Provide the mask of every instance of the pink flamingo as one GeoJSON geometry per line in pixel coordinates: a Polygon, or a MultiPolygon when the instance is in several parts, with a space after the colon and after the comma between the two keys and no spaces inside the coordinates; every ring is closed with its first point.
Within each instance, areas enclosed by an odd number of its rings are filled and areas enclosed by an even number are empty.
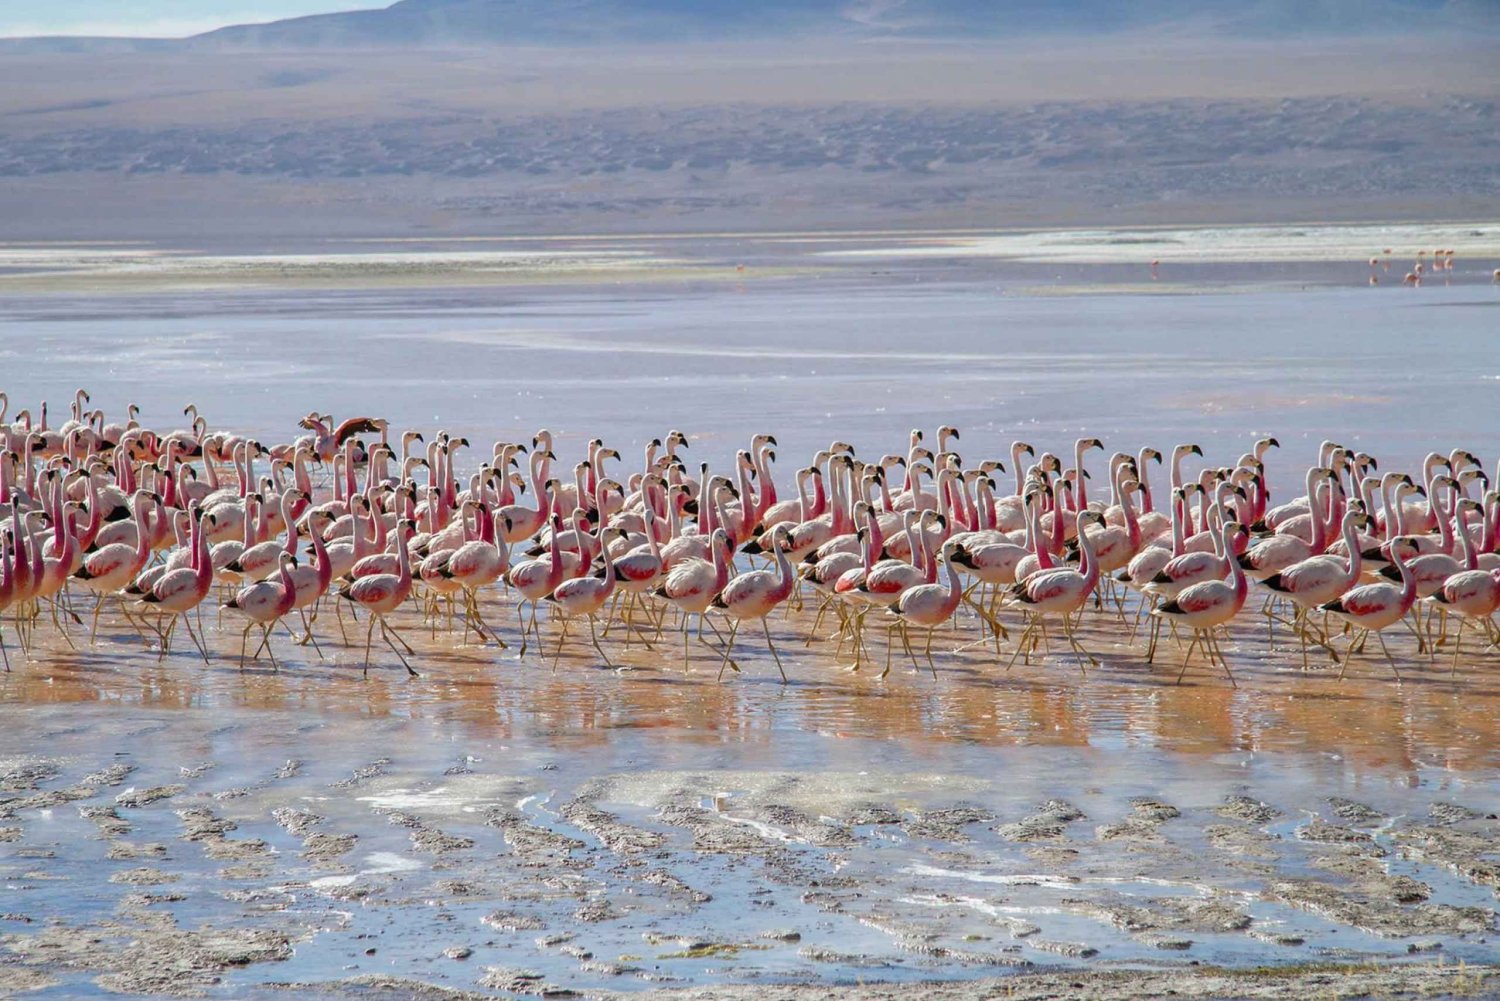
{"type": "Polygon", "coordinates": [[[240,656],[240,670],[244,669],[245,653],[249,633],[257,624],[263,628],[261,642],[253,655],[257,658],[262,648],[266,650],[274,669],[278,669],[270,639],[271,630],[291,611],[295,600],[295,585],[289,572],[295,560],[291,554],[282,552],[278,558],[279,577],[275,580],[269,579],[253,583],[240,589],[230,601],[224,604],[223,608],[237,610],[249,620],[243,632],[240,656]]]}
{"type": "Polygon", "coordinates": [[[661,584],[652,593],[678,608],[682,615],[683,651],[683,669],[687,670],[689,663],[689,648],[688,625],[691,614],[699,615],[698,637],[701,641],[706,612],[716,597],[729,581],[729,544],[727,532],[717,528],[709,538],[710,560],[694,557],[681,560],[667,571],[661,584]]]}
{"type": "Polygon", "coordinates": [[[773,532],[773,554],[777,569],[748,571],[730,580],[713,600],[712,604],[733,620],[719,672],[721,681],[726,667],[731,666],[730,654],[739,625],[746,619],[759,619],[762,623],[768,646],[777,664],[784,685],[788,680],[770,633],[767,617],[771,611],[791,595],[797,581],[786,552],[793,532],[784,526],[778,526],[773,532]]]}
{"type": "Polygon", "coordinates": [[[927,640],[924,652],[935,680],[937,676],[931,653],[931,647],[936,628],[951,619],[963,596],[958,574],[952,560],[956,545],[951,540],[943,544],[940,556],[947,577],[944,583],[923,583],[906,590],[888,610],[897,619],[888,630],[886,665],[881,678],[889,673],[894,630],[900,628],[906,652],[911,656],[915,668],[916,660],[910,644],[908,629],[913,624],[927,629],[927,640]]]}
{"type": "MultiPolygon", "coordinates": [[[[1348,556],[1344,561],[1331,554],[1314,556],[1294,564],[1262,581],[1271,591],[1289,598],[1298,608],[1292,627],[1298,632],[1301,643],[1304,670],[1308,669],[1308,613],[1344,593],[1359,581],[1362,568],[1362,555],[1357,539],[1358,527],[1369,520],[1365,515],[1353,510],[1345,512],[1341,532],[1348,556]]],[[[1319,644],[1336,657],[1336,652],[1327,644],[1326,638],[1319,644]]]]}
{"type": "Polygon", "coordinates": [[[397,573],[381,573],[360,577],[338,591],[341,597],[365,608],[370,614],[371,620],[367,632],[367,642],[362,673],[367,677],[374,629],[378,623],[384,640],[413,678],[419,676],[392,641],[393,635],[409,653],[415,653],[387,621],[386,617],[403,604],[412,593],[413,584],[408,545],[415,530],[415,523],[406,517],[397,522],[396,533],[397,573]]]}
{"type": "Polygon", "coordinates": [[[191,566],[170,570],[161,576],[141,599],[145,603],[155,605],[172,618],[165,631],[158,630],[163,658],[169,650],[171,633],[179,620],[184,622],[191,639],[203,657],[205,664],[210,661],[205,645],[194,631],[191,620],[187,613],[199,607],[209,594],[213,581],[213,571],[206,537],[203,526],[203,514],[197,501],[192,501],[188,512],[191,523],[191,566]]]}
{"type": "MultiPolygon", "coordinates": [[[[1248,594],[1248,580],[1238,561],[1230,557],[1225,560],[1228,570],[1228,580],[1207,580],[1194,584],[1180,592],[1170,601],[1150,613],[1159,619],[1190,626],[1195,636],[1189,646],[1176,682],[1181,683],[1194,649],[1201,643],[1213,663],[1215,656],[1233,687],[1237,685],[1212,630],[1230,621],[1242,609],[1248,594]]],[[[1227,519],[1219,530],[1223,552],[1232,553],[1234,536],[1245,529],[1243,525],[1227,519]]]]}
{"type": "MultiPolygon", "coordinates": [[[[8,528],[0,529],[0,626],[3,626],[3,614],[13,604],[16,590],[14,568],[12,561],[12,537],[8,528]]],[[[11,669],[3,637],[3,628],[0,628],[0,656],[3,656],[6,672],[10,673],[11,669]]]]}
{"type": "Polygon", "coordinates": [[[96,638],[99,615],[105,598],[111,595],[116,596],[127,619],[132,619],[120,593],[141,572],[150,556],[148,513],[156,499],[147,490],[136,491],[132,501],[133,515],[136,532],[136,541],[134,545],[121,542],[102,547],[85,557],[83,566],[73,575],[98,595],[93,615],[90,637],[92,643],[96,638]]]}
{"type": "Polygon", "coordinates": [[[614,594],[617,581],[614,561],[608,546],[603,544],[604,527],[601,523],[599,530],[604,569],[603,577],[581,576],[562,582],[546,597],[563,616],[563,625],[554,662],[556,666],[566,639],[570,620],[582,614],[588,618],[592,644],[607,666],[614,666],[599,644],[596,625],[597,614],[614,594]]]}
{"type": "Polygon", "coordinates": [[[486,505],[481,505],[478,511],[480,538],[465,543],[452,552],[438,572],[443,576],[457,583],[464,591],[466,598],[466,635],[471,621],[482,638],[486,632],[495,639],[501,650],[508,647],[494,630],[486,624],[480,614],[478,604],[478,590],[501,579],[509,568],[509,550],[505,537],[510,528],[503,513],[495,512],[492,516],[486,505]]]}
{"type": "Polygon", "coordinates": [[[1471,621],[1486,627],[1493,642],[1496,638],[1493,616],[1500,607],[1500,570],[1469,569],[1455,574],[1448,578],[1439,590],[1427,600],[1447,612],[1459,616],[1460,623],[1454,647],[1454,654],[1450,673],[1456,672],[1466,623],[1471,621]]]}
{"type": "Polygon", "coordinates": [[[1416,585],[1408,564],[1416,549],[1404,536],[1391,546],[1390,555],[1401,577],[1399,585],[1384,581],[1356,587],[1338,598],[1326,603],[1321,607],[1356,628],[1358,635],[1351,636],[1339,678],[1344,677],[1357,642],[1362,643],[1373,631],[1399,683],[1402,678],[1383,638],[1383,630],[1403,619],[1411,609],[1416,599],[1416,585]]]}
{"type": "Polygon", "coordinates": [[[531,602],[531,612],[529,622],[522,617],[521,602],[516,605],[522,632],[522,644],[519,655],[523,657],[528,647],[528,634],[535,634],[539,645],[541,641],[537,620],[538,602],[555,590],[566,577],[559,537],[561,533],[561,517],[553,512],[553,527],[549,541],[549,555],[545,558],[525,561],[513,566],[507,576],[508,583],[519,591],[523,600],[531,602]]]}
{"type": "Polygon", "coordinates": [[[327,546],[323,540],[318,522],[329,519],[326,514],[309,513],[307,527],[313,549],[314,565],[296,565],[289,571],[294,587],[294,598],[292,609],[299,612],[304,628],[304,636],[298,643],[304,645],[311,643],[320,658],[324,655],[313,633],[312,626],[317,616],[316,607],[331,585],[335,569],[327,546]],[[309,608],[313,609],[312,614],[307,613],[309,608]]]}
{"type": "Polygon", "coordinates": [[[299,491],[289,490],[281,494],[277,502],[288,534],[285,543],[273,538],[256,544],[243,550],[238,557],[226,564],[223,569],[253,581],[265,579],[278,571],[280,553],[285,552],[295,555],[298,547],[298,537],[294,509],[298,502],[305,504],[311,500],[299,491]]]}
{"type": "Polygon", "coordinates": [[[1061,617],[1066,637],[1076,656],[1081,670],[1086,674],[1085,661],[1097,667],[1098,661],[1081,647],[1073,633],[1071,617],[1081,609],[1099,582],[1099,569],[1092,542],[1085,530],[1087,523],[1104,524],[1103,514],[1085,509],[1075,513],[1074,523],[1081,556],[1080,569],[1062,567],[1038,571],[1019,581],[1007,593],[1008,602],[1022,607],[1030,614],[1030,620],[1007,667],[1012,667],[1016,659],[1024,650],[1029,664],[1028,640],[1032,650],[1036,647],[1038,630],[1045,639],[1045,615],[1054,614],[1061,617]]]}

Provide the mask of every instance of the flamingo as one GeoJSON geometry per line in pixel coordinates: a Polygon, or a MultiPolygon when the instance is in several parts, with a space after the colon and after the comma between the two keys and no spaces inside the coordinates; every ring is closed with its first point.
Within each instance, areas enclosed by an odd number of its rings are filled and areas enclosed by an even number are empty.
{"type": "MultiPolygon", "coordinates": [[[[3,626],[3,614],[13,604],[16,593],[14,567],[12,560],[12,538],[9,528],[0,529],[0,626],[3,626]]],[[[6,673],[10,673],[11,669],[7,650],[4,643],[3,628],[0,628],[0,656],[3,656],[6,673]]]]}
{"type": "MultiPolygon", "coordinates": [[[[93,615],[90,634],[91,642],[96,639],[99,615],[105,598],[121,591],[141,572],[150,556],[148,524],[148,514],[156,499],[149,491],[139,490],[132,499],[132,509],[137,539],[134,545],[121,542],[102,547],[85,557],[82,567],[72,575],[98,595],[93,615]]],[[[15,532],[15,539],[21,539],[21,530],[17,516],[15,532]]],[[[131,614],[124,607],[123,597],[119,597],[123,614],[129,619],[131,614]]]]}
{"type": "MultiPolygon", "coordinates": [[[[926,583],[917,585],[903,592],[889,608],[889,613],[897,619],[889,629],[901,629],[904,647],[916,666],[915,657],[910,645],[908,629],[911,625],[926,627],[927,639],[924,652],[935,680],[936,670],[931,655],[931,646],[936,628],[951,619],[963,596],[953,558],[957,545],[950,540],[943,545],[939,556],[947,577],[945,583],[926,583]]],[[[889,674],[893,633],[888,630],[887,643],[887,659],[882,678],[889,674]]]]}
{"type": "Polygon", "coordinates": [[[454,581],[464,590],[466,598],[466,635],[470,620],[493,636],[502,650],[508,645],[482,620],[478,605],[478,590],[501,579],[509,568],[509,549],[504,537],[511,528],[501,512],[490,513],[482,504],[479,511],[481,538],[464,543],[450,554],[438,571],[444,577],[454,581]]]}
{"type": "Polygon", "coordinates": [[[563,616],[563,626],[554,658],[554,667],[559,659],[566,639],[570,620],[579,615],[586,616],[589,622],[590,637],[595,649],[606,665],[614,666],[599,643],[596,626],[597,614],[610,599],[615,590],[617,581],[614,561],[608,546],[603,543],[603,526],[601,522],[599,530],[604,572],[603,577],[583,576],[564,581],[546,597],[563,616]]]}
{"type": "Polygon", "coordinates": [[[274,669],[278,669],[270,640],[271,631],[292,609],[296,597],[295,586],[289,572],[296,559],[290,554],[283,551],[278,558],[279,579],[258,581],[240,589],[230,601],[224,604],[223,608],[237,610],[249,620],[243,632],[240,654],[240,670],[244,668],[245,652],[250,631],[257,625],[263,626],[261,642],[254,655],[258,657],[261,647],[267,651],[274,669]]]}
{"type": "Polygon", "coordinates": [[[405,602],[412,592],[413,583],[408,545],[415,531],[415,523],[406,517],[397,522],[396,533],[397,573],[380,573],[361,577],[341,588],[338,594],[343,598],[365,608],[371,614],[362,673],[367,677],[374,629],[377,624],[381,627],[383,640],[399,659],[410,677],[420,677],[392,641],[393,636],[411,653],[411,649],[387,621],[387,616],[405,602]]]}
{"type": "Polygon", "coordinates": [[[322,652],[312,631],[312,624],[316,619],[316,609],[310,617],[306,609],[315,607],[328,590],[334,575],[334,568],[328,547],[314,524],[314,518],[327,519],[326,515],[311,516],[308,525],[308,533],[311,537],[315,566],[297,565],[289,572],[294,586],[294,597],[292,609],[298,611],[302,618],[305,634],[300,642],[304,644],[310,642],[321,658],[322,652]]]}
{"type": "Polygon", "coordinates": [[[1390,556],[1400,575],[1400,584],[1385,581],[1359,586],[1322,605],[1322,609],[1355,627],[1358,635],[1351,636],[1339,677],[1341,681],[1347,671],[1357,641],[1362,643],[1371,632],[1375,634],[1398,682],[1402,679],[1383,637],[1383,630],[1403,619],[1411,609],[1416,599],[1416,584],[1408,563],[1416,551],[1415,546],[1403,537],[1390,548],[1390,556]]]}
{"type": "MultiPolygon", "coordinates": [[[[1344,514],[1341,532],[1348,555],[1344,561],[1331,554],[1314,556],[1299,562],[1262,581],[1273,592],[1290,598],[1298,608],[1292,627],[1299,633],[1304,671],[1308,668],[1307,613],[1344,593],[1356,584],[1360,578],[1363,558],[1357,542],[1357,531],[1361,524],[1370,521],[1365,515],[1351,510],[1344,514]]],[[[1325,641],[1320,644],[1337,656],[1327,643],[1324,629],[1325,641]]]]}
{"type": "MultiPolygon", "coordinates": [[[[1235,559],[1227,557],[1228,580],[1204,580],[1186,588],[1165,604],[1152,610],[1151,614],[1159,619],[1189,626],[1193,629],[1194,637],[1187,650],[1177,683],[1181,683],[1195,647],[1201,644],[1208,653],[1211,664],[1215,656],[1234,688],[1237,684],[1212,631],[1235,617],[1243,607],[1248,593],[1248,581],[1243,569],[1235,559]]],[[[1246,529],[1240,523],[1227,519],[1219,530],[1223,553],[1232,553],[1234,535],[1246,529]]]]}
{"type": "Polygon", "coordinates": [[[1447,612],[1458,615],[1460,620],[1450,673],[1456,672],[1459,659],[1465,625],[1470,622],[1485,626],[1493,643],[1497,639],[1493,616],[1500,607],[1500,569],[1468,569],[1450,576],[1436,593],[1427,600],[1447,612]]]}
{"type": "Polygon", "coordinates": [[[1060,615],[1066,637],[1077,658],[1080,669],[1086,674],[1085,661],[1097,667],[1098,660],[1083,649],[1074,636],[1071,617],[1081,609],[1099,582],[1099,569],[1092,541],[1085,529],[1088,524],[1104,524],[1103,514],[1083,508],[1074,515],[1074,529],[1079,542],[1081,560],[1079,570],[1063,567],[1038,571],[1017,582],[1007,593],[1007,603],[1024,608],[1030,614],[1030,620],[1007,667],[1012,667],[1017,656],[1028,649],[1028,640],[1034,650],[1038,629],[1045,638],[1045,616],[1051,614],[1060,615]]]}
{"type": "Polygon", "coordinates": [[[561,532],[561,518],[554,511],[553,518],[553,528],[549,542],[549,555],[544,559],[529,560],[512,566],[506,578],[511,586],[521,593],[523,601],[531,602],[531,613],[529,621],[522,618],[521,605],[517,603],[517,613],[522,632],[522,644],[519,656],[524,656],[528,642],[528,633],[535,634],[540,645],[540,635],[537,623],[538,602],[551,593],[562,583],[566,576],[559,539],[561,532]]]}
{"type": "Polygon", "coordinates": [[[731,665],[730,655],[739,624],[748,619],[760,619],[768,646],[777,664],[783,685],[789,681],[770,633],[767,615],[792,594],[796,581],[787,552],[794,531],[784,526],[779,526],[773,531],[772,546],[776,571],[755,570],[744,573],[730,580],[713,600],[711,604],[733,620],[719,672],[721,681],[726,667],[731,665]]]}
{"type": "Polygon", "coordinates": [[[683,651],[683,670],[687,670],[689,664],[688,625],[690,615],[699,615],[699,639],[705,621],[704,614],[729,581],[729,542],[727,534],[723,529],[716,529],[710,537],[709,550],[711,558],[707,560],[695,557],[682,560],[667,570],[661,584],[652,593],[678,608],[682,615],[683,651]]]}
{"type": "Polygon", "coordinates": [[[213,570],[203,524],[204,515],[198,502],[192,501],[188,510],[191,526],[191,565],[171,570],[163,574],[141,599],[145,603],[154,605],[172,618],[165,631],[159,630],[162,658],[169,652],[171,634],[178,620],[184,623],[191,639],[207,664],[210,659],[205,645],[194,631],[189,613],[200,606],[211,590],[213,581],[213,570]]]}

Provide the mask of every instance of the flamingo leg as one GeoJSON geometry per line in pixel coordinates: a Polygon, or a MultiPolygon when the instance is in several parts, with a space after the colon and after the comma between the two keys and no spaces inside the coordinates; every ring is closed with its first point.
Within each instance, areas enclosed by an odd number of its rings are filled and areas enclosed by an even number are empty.
{"type": "Polygon", "coordinates": [[[1180,671],[1176,681],[1177,684],[1181,684],[1186,672],[1191,657],[1194,650],[1199,644],[1201,637],[1201,630],[1195,629],[1193,640],[1189,645],[1180,671]]]}
{"type": "Polygon", "coordinates": [[[1228,665],[1223,653],[1217,637],[1214,636],[1210,630],[1209,637],[1213,649],[1217,656],[1219,664],[1224,671],[1233,688],[1237,688],[1237,682],[1228,665]]]}
{"type": "Polygon", "coordinates": [[[522,609],[523,602],[516,605],[516,611],[522,638],[521,646],[517,657],[524,657],[528,647],[528,625],[522,609]]]}
{"type": "Polygon", "coordinates": [[[188,632],[190,638],[198,649],[203,658],[206,665],[210,663],[210,659],[205,645],[194,630],[192,625],[191,616],[186,614],[182,619],[183,623],[188,632]]]}
{"type": "Polygon", "coordinates": [[[276,622],[271,622],[264,627],[263,638],[261,646],[265,649],[270,660],[274,671],[279,673],[279,666],[274,654],[274,650],[270,641],[271,632],[276,622]]]}
{"type": "Polygon", "coordinates": [[[804,647],[809,647],[816,637],[817,632],[830,605],[835,599],[833,595],[830,594],[823,599],[819,606],[815,620],[804,644],[804,647]]]}
{"type": "Polygon", "coordinates": [[[243,672],[246,658],[246,648],[248,641],[248,636],[255,623],[251,622],[245,628],[242,633],[242,640],[239,661],[239,670],[243,672]]]}
{"type": "Polygon", "coordinates": [[[1091,654],[1087,653],[1077,641],[1073,631],[1073,627],[1068,617],[1064,614],[1063,621],[1065,635],[1077,658],[1082,673],[1087,673],[1084,667],[1084,660],[1088,661],[1090,665],[1098,667],[1099,662],[1091,654]]]}
{"type": "Polygon", "coordinates": [[[763,616],[762,622],[768,646],[778,667],[783,684],[789,683],[777,650],[772,639],[769,629],[768,618],[763,616]]]}
{"type": "Polygon", "coordinates": [[[1402,682],[1402,677],[1394,659],[1391,654],[1383,638],[1383,633],[1377,631],[1375,634],[1385,656],[1389,663],[1398,683],[1402,682]]]}
{"type": "Polygon", "coordinates": [[[367,641],[364,659],[363,670],[363,674],[367,677],[373,637],[373,632],[377,622],[377,617],[372,613],[370,617],[370,621],[367,630],[367,641]]]}
{"type": "Polygon", "coordinates": [[[301,617],[305,632],[305,638],[312,644],[320,659],[325,659],[320,647],[312,632],[312,628],[305,610],[300,610],[299,613],[301,617]]]}
{"type": "Polygon", "coordinates": [[[1008,672],[1012,669],[1017,658],[1022,655],[1028,644],[1033,638],[1035,626],[1034,617],[1027,625],[1018,640],[1018,645],[1007,664],[1006,671],[1008,672]]]}
{"type": "Polygon", "coordinates": [[[739,621],[735,620],[731,625],[729,636],[725,646],[724,655],[719,670],[718,680],[722,681],[724,671],[726,667],[732,666],[736,673],[740,673],[737,665],[732,665],[730,658],[733,643],[737,633],[739,621]]]}
{"type": "Polygon", "coordinates": [[[1466,624],[1466,617],[1460,617],[1459,624],[1455,640],[1453,657],[1450,670],[1450,677],[1456,674],[1459,661],[1464,628],[1466,624]]]}
{"type": "Polygon", "coordinates": [[[415,653],[401,635],[381,617],[380,622],[383,638],[402,663],[410,677],[420,677],[419,673],[412,668],[406,658],[391,640],[393,638],[403,646],[410,653],[415,653]]]}
{"type": "MultiPolygon", "coordinates": [[[[1356,633],[1350,637],[1349,643],[1345,655],[1344,662],[1338,677],[1338,680],[1342,681],[1352,660],[1352,657],[1355,650],[1356,642],[1364,638],[1361,634],[1356,633]]],[[[1363,634],[1367,635],[1368,631],[1363,634]]]]}
{"type": "MultiPolygon", "coordinates": [[[[606,665],[612,668],[615,666],[604,651],[600,645],[595,623],[596,623],[595,617],[591,614],[589,617],[590,630],[592,643],[599,655],[606,665]]],[[[629,630],[626,626],[627,637],[629,630]]]]}
{"type": "Polygon", "coordinates": [[[554,671],[557,669],[561,653],[569,631],[570,621],[567,617],[562,618],[562,627],[557,649],[554,655],[553,666],[554,671]]]}
{"type": "Polygon", "coordinates": [[[914,671],[919,671],[919,665],[917,661],[913,647],[911,646],[909,634],[906,621],[901,619],[899,626],[904,649],[911,660],[914,671]]]}

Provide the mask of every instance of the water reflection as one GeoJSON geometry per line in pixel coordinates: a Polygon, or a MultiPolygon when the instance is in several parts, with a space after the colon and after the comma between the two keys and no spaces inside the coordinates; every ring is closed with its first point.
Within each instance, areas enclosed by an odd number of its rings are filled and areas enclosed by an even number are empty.
{"type": "MultiPolygon", "coordinates": [[[[1142,749],[1194,755],[1276,751],[1312,752],[1379,769],[1490,770],[1500,764],[1500,688],[1489,665],[1462,666],[1456,677],[1407,651],[1409,680],[1401,686],[1364,664],[1342,684],[1325,671],[1305,675],[1266,654],[1263,636],[1248,629],[1227,647],[1242,683],[1238,689],[1196,667],[1181,686],[1173,684],[1177,663],[1144,664],[1138,651],[1110,643],[1109,623],[1093,625],[1091,641],[1107,664],[1084,679],[1071,662],[1057,658],[1007,671],[991,651],[942,652],[937,681],[899,662],[885,682],[872,670],[851,674],[825,649],[800,650],[787,660],[793,684],[780,686],[768,657],[748,649],[739,657],[744,674],[716,682],[716,660],[703,648],[686,674],[673,654],[634,646],[621,657],[630,670],[610,672],[574,648],[553,669],[551,635],[543,658],[453,644],[421,634],[412,622],[407,632],[419,651],[423,678],[408,681],[381,663],[362,679],[357,654],[329,642],[326,662],[282,641],[282,670],[260,663],[237,671],[233,635],[217,633],[217,648],[232,652],[208,665],[179,653],[162,662],[123,635],[74,652],[54,640],[0,681],[0,700],[11,706],[11,725],[26,726],[20,706],[100,703],[146,714],[231,708],[322,720],[353,718],[432,721],[461,736],[550,742],[577,751],[607,746],[623,731],[651,731],[655,740],[703,745],[797,746],[798,734],[899,741],[921,756],[952,745],[1089,747],[1110,750],[1142,749]]],[[[811,622],[799,616],[777,627],[789,637],[807,629],[811,622]]]]}

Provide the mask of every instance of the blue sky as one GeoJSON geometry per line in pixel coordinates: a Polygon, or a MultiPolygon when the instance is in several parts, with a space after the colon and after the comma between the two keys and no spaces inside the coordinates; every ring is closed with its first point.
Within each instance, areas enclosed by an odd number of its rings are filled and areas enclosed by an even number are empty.
{"type": "Polygon", "coordinates": [[[127,35],[140,36],[182,36],[229,24],[273,20],[279,18],[332,11],[387,6],[392,0],[0,0],[0,36],[23,36],[49,34],[127,35]]]}

